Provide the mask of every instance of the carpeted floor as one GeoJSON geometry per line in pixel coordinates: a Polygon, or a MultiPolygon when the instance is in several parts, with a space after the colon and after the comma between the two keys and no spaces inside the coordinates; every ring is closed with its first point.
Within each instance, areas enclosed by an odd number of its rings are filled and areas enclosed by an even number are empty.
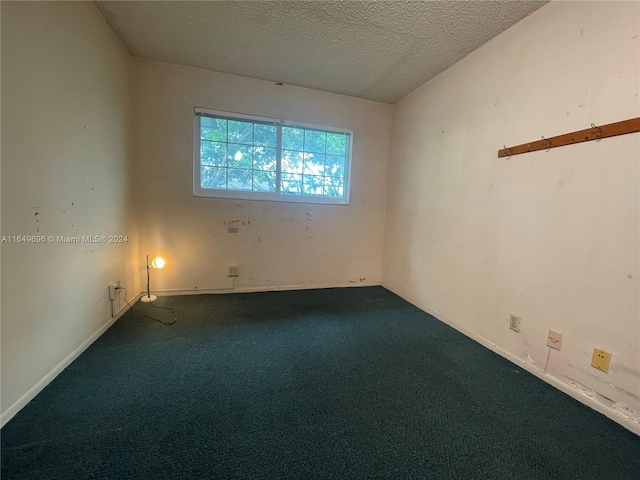
{"type": "MultiPolygon", "coordinates": [[[[640,438],[505,360],[384,289],[376,287],[243,294],[164,297],[156,304],[173,306],[179,319],[172,327],[127,313],[1,430],[2,479],[159,478],[273,479],[348,478],[507,479],[640,479],[640,438]]],[[[134,310],[171,320],[170,312],[139,303],[134,310]]]]}

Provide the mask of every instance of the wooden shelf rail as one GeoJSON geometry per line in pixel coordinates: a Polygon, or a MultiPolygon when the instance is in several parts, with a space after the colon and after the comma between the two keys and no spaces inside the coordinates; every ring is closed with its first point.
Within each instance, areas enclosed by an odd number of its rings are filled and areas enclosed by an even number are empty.
{"type": "Polygon", "coordinates": [[[600,126],[596,126],[592,124],[591,128],[553,137],[547,138],[511,147],[506,147],[498,151],[498,158],[506,157],[541,150],[546,150],[557,147],[615,136],[636,132],[640,132],[640,117],[600,126]]]}

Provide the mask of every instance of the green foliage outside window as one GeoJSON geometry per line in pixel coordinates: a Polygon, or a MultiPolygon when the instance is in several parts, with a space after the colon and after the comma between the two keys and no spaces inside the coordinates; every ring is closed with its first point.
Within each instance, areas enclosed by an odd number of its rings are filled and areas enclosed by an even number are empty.
{"type": "Polygon", "coordinates": [[[200,188],[207,189],[279,193],[285,195],[332,198],[344,198],[348,148],[348,134],[293,126],[281,126],[245,120],[200,116],[200,188]],[[277,185],[278,155],[278,138],[281,134],[280,185],[277,185]]]}

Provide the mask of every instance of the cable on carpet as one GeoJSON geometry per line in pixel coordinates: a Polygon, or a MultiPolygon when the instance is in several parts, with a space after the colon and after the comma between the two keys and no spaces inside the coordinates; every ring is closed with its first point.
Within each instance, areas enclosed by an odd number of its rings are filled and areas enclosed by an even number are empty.
{"type": "Polygon", "coordinates": [[[133,308],[133,307],[127,299],[127,289],[123,287],[117,287],[116,290],[124,290],[125,294],[124,295],[124,299],[127,304],[130,308],[132,315],[144,317],[155,321],[167,326],[170,326],[176,323],[177,319],[177,315],[175,311],[170,307],[161,307],[157,306],[152,302],[150,302],[154,308],[170,310],[173,315],[173,321],[169,322],[166,322],[162,320],[143,314],[136,313],[133,308]]]}

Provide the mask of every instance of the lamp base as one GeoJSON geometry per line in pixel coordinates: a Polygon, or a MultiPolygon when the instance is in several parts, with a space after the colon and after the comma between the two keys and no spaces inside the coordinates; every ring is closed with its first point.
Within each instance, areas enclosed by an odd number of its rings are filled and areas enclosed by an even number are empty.
{"type": "Polygon", "coordinates": [[[155,295],[147,295],[149,296],[144,296],[139,300],[142,302],[147,303],[155,301],[157,298],[157,296],[155,295]]]}

